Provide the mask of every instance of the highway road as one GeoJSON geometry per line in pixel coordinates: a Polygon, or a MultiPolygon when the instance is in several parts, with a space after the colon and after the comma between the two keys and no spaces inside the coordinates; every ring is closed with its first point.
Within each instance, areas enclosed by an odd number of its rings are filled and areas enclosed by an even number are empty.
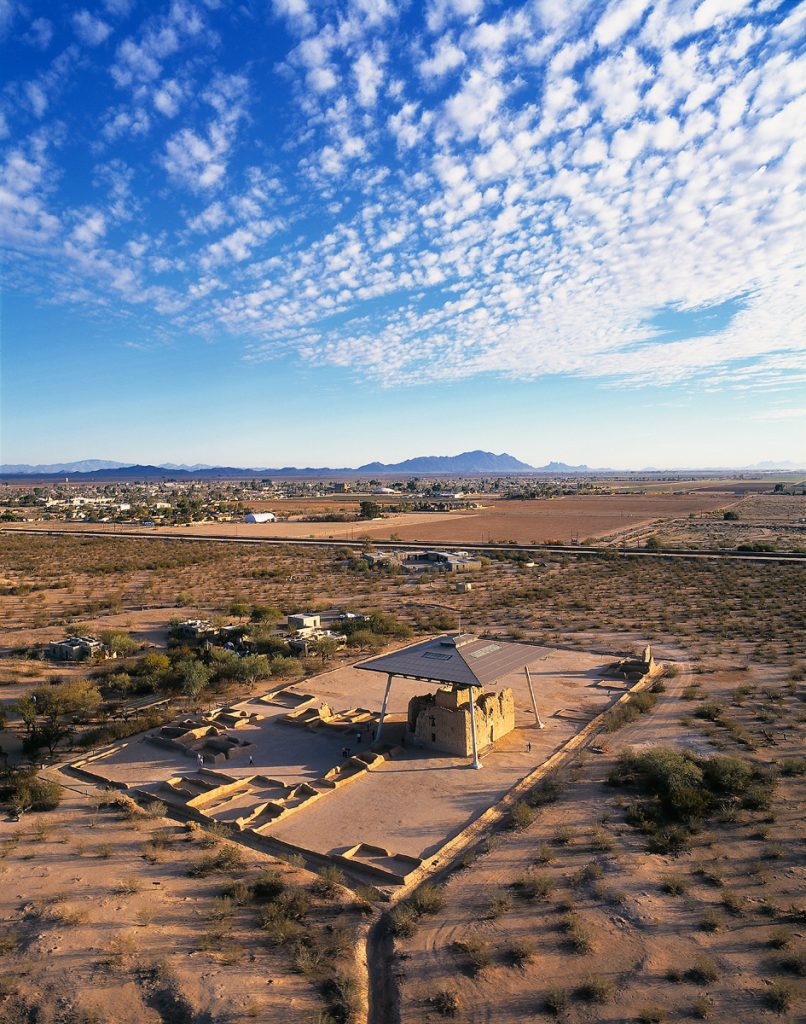
{"type": "MultiPolygon", "coordinates": [[[[560,554],[578,557],[617,557],[670,558],[696,560],[725,560],[786,563],[806,563],[806,552],[762,552],[727,550],[669,549],[561,544],[528,545],[483,543],[477,544],[439,542],[438,546],[421,543],[383,540],[371,542],[373,547],[385,550],[421,550],[425,548],[436,548],[447,551],[462,550],[483,553],[510,553],[521,552],[538,557],[550,554],[560,554]]],[[[132,538],[154,541],[179,541],[193,543],[222,543],[242,545],[295,546],[310,546],[328,548],[362,548],[365,542],[316,538],[294,538],[234,537],[226,535],[181,533],[159,533],[150,528],[113,527],[80,529],[51,526],[46,529],[22,526],[2,527],[0,533],[54,536],[91,537],[109,539],[132,538]]]]}

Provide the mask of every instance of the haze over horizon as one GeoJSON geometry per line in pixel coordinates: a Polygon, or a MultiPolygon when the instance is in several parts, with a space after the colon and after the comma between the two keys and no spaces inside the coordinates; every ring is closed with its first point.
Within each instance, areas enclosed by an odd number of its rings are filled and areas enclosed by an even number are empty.
{"type": "Polygon", "coordinates": [[[218,5],[212,2],[111,0],[38,9],[16,0],[0,0],[5,89],[0,94],[0,233],[4,254],[0,462],[37,464],[100,457],[122,462],[263,466],[352,466],[477,448],[509,453],[536,467],[553,461],[621,468],[746,466],[769,460],[806,463],[806,321],[803,299],[806,6],[771,0],[619,0],[607,4],[446,0],[400,6],[385,0],[218,5]]]}

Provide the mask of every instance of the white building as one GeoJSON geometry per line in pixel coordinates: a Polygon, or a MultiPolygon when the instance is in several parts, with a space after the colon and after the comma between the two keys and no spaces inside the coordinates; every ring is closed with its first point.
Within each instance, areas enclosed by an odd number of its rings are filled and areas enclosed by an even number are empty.
{"type": "Polygon", "coordinates": [[[306,629],[317,629],[321,628],[321,616],[316,614],[297,613],[299,614],[288,615],[287,619],[288,627],[299,630],[306,629]]]}
{"type": "Polygon", "coordinates": [[[275,522],[276,518],[275,514],[268,512],[259,512],[255,513],[247,513],[244,518],[244,523],[251,524],[260,523],[275,522]]]}

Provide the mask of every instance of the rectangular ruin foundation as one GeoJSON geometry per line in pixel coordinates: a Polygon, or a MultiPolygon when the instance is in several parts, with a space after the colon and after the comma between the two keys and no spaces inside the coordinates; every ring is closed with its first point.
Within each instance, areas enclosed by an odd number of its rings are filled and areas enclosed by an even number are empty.
{"type": "MultiPolygon", "coordinates": [[[[423,681],[395,679],[379,746],[373,744],[384,691],[384,678],[351,667],[341,668],[202,715],[187,716],[167,726],[104,749],[72,763],[72,770],[129,791],[142,799],[160,799],[177,818],[220,823],[266,852],[297,850],[334,863],[377,884],[402,885],[425,864],[437,863],[442,849],[622,696],[627,682],[624,665],[613,675],[613,658],[594,653],[538,647],[530,670],[544,729],[537,728],[524,673],[505,675],[496,689],[511,689],[515,728],[491,743],[481,741],[482,771],[473,770],[466,757],[421,746],[408,728],[409,702],[424,693],[423,681]]],[[[642,677],[632,666],[628,685],[642,677]]]]}

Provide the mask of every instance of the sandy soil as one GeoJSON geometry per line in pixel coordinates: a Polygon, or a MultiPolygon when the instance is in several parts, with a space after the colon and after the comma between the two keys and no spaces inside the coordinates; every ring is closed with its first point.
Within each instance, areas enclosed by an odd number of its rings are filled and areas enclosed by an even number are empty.
{"type": "MultiPolygon", "coordinates": [[[[765,1009],[766,993],[773,979],[803,993],[803,983],[782,968],[769,942],[772,934],[802,897],[806,874],[802,852],[793,844],[801,829],[803,782],[782,780],[774,817],[745,811],[734,821],[713,824],[696,837],[693,850],[676,858],[646,854],[644,838],[625,823],[619,792],[604,784],[617,750],[627,746],[682,745],[701,753],[714,753],[714,745],[696,728],[680,726],[681,694],[691,679],[681,674],[654,712],[622,730],[611,740],[609,753],[593,754],[568,776],[561,800],[544,808],[536,821],[522,832],[506,834],[468,870],[452,873],[445,886],[446,907],[433,917],[423,918],[414,938],[400,941],[401,1020],[406,1024],[440,1019],[429,1000],[449,988],[458,996],[460,1022],[506,1024],[552,1018],[544,1009],[547,990],[560,987],[567,995],[568,1008],[558,1016],[564,1021],[636,1021],[648,1006],[660,1014],[647,1019],[666,1021],[707,1018],[718,1022],[802,1019],[796,1013],[779,1016],[765,1009]],[[593,948],[587,955],[568,950],[559,924],[569,908],[591,929],[593,948]],[[545,901],[519,898],[514,882],[528,870],[548,876],[553,889],[545,901]],[[490,965],[475,975],[455,941],[476,937],[489,946],[490,965]],[[604,1004],[586,1002],[577,989],[591,975],[603,980],[612,991],[604,1004]],[[706,984],[690,981],[685,972],[702,956],[713,960],[716,978],[706,984]],[[519,939],[531,943],[535,956],[523,967],[512,966],[507,950],[519,939]],[[674,872],[685,879],[686,893],[673,897],[662,890],[663,879],[674,872]],[[593,861],[601,867],[601,878],[593,884],[574,882],[574,875],[593,861]],[[697,924],[706,910],[717,913],[718,929],[709,933],[697,924]],[[511,902],[498,916],[490,913],[490,898],[502,894],[511,902]],[[726,889],[736,897],[736,911],[725,910],[722,897],[726,889]],[[566,846],[556,842],[559,827],[570,830],[566,846]]],[[[708,697],[730,695],[737,685],[778,677],[769,671],[750,677],[745,673],[717,673],[702,677],[708,697]]],[[[802,754],[802,740],[791,733],[763,757],[802,754]]],[[[734,714],[753,720],[750,707],[734,714]]]]}
{"type": "MultiPolygon", "coordinates": [[[[205,934],[213,927],[223,886],[234,877],[249,879],[270,861],[244,850],[244,866],[228,876],[188,878],[187,867],[205,855],[198,838],[164,819],[129,821],[113,810],[97,809],[97,790],[75,784],[56,813],[26,817],[19,823],[0,821],[0,920],[4,936],[13,937],[14,953],[5,946],[1,972],[14,975],[3,993],[16,990],[15,1003],[38,1005],[37,1021],[101,1021],[122,1024],[228,1024],[252,1019],[270,1024],[307,1024],[322,1007],[315,990],[304,977],[289,970],[287,954],[268,945],[261,937],[254,907],[235,907],[225,921],[227,937],[222,951],[204,951],[205,934]]],[[[309,873],[284,866],[287,877],[310,884],[309,873]]],[[[331,923],[339,923],[339,901],[325,912],[331,923]]],[[[22,1013],[13,1020],[32,1019],[22,1013]]]]}

